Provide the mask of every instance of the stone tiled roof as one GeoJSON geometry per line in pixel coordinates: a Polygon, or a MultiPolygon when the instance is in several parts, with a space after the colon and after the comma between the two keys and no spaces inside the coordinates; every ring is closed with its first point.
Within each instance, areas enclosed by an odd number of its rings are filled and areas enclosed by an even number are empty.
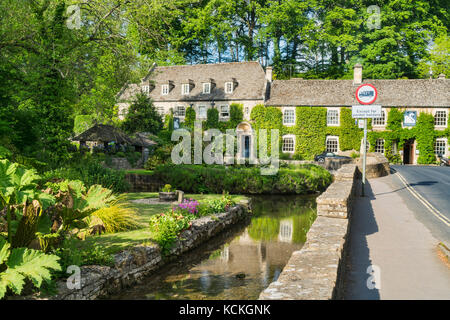
{"type": "MultiPolygon", "coordinates": [[[[141,85],[147,84],[151,85],[150,97],[155,101],[159,102],[168,101],[204,101],[237,100],[264,100],[266,89],[266,83],[264,70],[258,62],[238,62],[234,63],[203,64],[193,65],[167,66],[156,67],[143,80],[141,85]],[[212,82],[211,90],[211,94],[203,94],[203,82],[212,82]],[[191,83],[191,86],[189,95],[182,95],[181,89],[181,85],[191,83]],[[234,82],[234,88],[231,94],[225,93],[225,82],[234,82]],[[171,89],[168,95],[162,95],[162,85],[171,82],[171,89]]],[[[140,90],[140,85],[134,84],[130,84],[123,88],[118,95],[118,101],[131,101],[140,90]]]]}
{"type": "MultiPolygon", "coordinates": [[[[354,85],[352,80],[310,80],[292,79],[290,80],[276,80],[272,82],[270,99],[266,101],[266,105],[275,106],[350,106],[359,104],[356,99],[355,92],[358,85],[354,85]]],[[[407,80],[364,80],[363,83],[369,83],[374,85],[377,89],[378,93],[378,97],[375,103],[384,106],[411,107],[450,107],[450,79],[409,79],[407,80]]]]}

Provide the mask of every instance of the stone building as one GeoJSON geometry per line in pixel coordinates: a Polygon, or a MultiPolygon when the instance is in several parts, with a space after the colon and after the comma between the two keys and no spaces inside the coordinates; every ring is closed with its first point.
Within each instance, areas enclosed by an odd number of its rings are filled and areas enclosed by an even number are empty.
{"type": "MultiPolygon", "coordinates": [[[[449,156],[448,128],[450,101],[450,81],[441,74],[438,79],[372,80],[362,78],[362,65],[355,65],[353,80],[305,80],[301,79],[281,80],[272,80],[272,68],[267,66],[265,73],[259,62],[241,62],[239,63],[228,63],[158,67],[154,67],[140,84],[131,84],[124,87],[118,95],[118,104],[122,118],[137,92],[142,91],[151,97],[157,109],[162,115],[166,114],[172,109],[175,116],[183,120],[187,106],[194,107],[198,119],[206,120],[207,108],[218,108],[220,121],[228,121],[230,114],[231,103],[242,103],[244,114],[243,122],[237,126],[239,148],[238,157],[250,158],[254,156],[254,132],[250,118],[251,109],[259,104],[279,108],[282,113],[283,128],[296,127],[298,107],[326,107],[326,122],[328,128],[340,128],[341,110],[359,104],[355,95],[356,87],[368,82],[377,88],[378,96],[375,104],[382,106],[382,118],[373,119],[371,132],[384,132],[386,128],[389,111],[394,107],[403,113],[402,128],[409,129],[413,128],[419,115],[424,112],[433,115],[436,133],[442,131],[442,135],[437,134],[433,142],[435,154],[449,156]]],[[[399,146],[395,140],[389,147],[394,154],[399,154],[402,161],[407,164],[416,164],[420,153],[416,138],[412,137],[399,146]]],[[[293,132],[283,133],[281,151],[292,156],[298,152],[297,134],[293,132]]],[[[324,151],[339,153],[347,150],[342,150],[339,135],[328,134],[320,147],[324,151]]],[[[385,139],[377,139],[371,149],[376,152],[385,153],[385,139]]]]}
{"type": "Polygon", "coordinates": [[[168,114],[172,108],[175,116],[184,119],[186,108],[190,106],[194,108],[198,119],[206,119],[208,108],[218,108],[220,121],[227,121],[230,116],[229,106],[233,103],[243,104],[244,119],[249,120],[251,109],[258,104],[263,104],[268,93],[268,85],[272,78],[271,67],[267,68],[266,73],[258,62],[238,62],[236,63],[227,63],[153,67],[140,84],[129,84],[122,89],[118,96],[119,117],[123,118],[129,105],[139,91],[146,93],[151,97],[158,112],[162,115],[168,114]]]}

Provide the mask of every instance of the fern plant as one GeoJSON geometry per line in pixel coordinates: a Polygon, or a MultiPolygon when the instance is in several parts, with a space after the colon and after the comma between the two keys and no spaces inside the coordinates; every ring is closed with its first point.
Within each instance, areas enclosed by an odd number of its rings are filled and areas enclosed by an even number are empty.
{"type": "Polygon", "coordinates": [[[39,288],[43,281],[47,281],[51,279],[51,275],[50,270],[62,271],[58,262],[59,258],[58,256],[45,254],[40,251],[24,248],[11,249],[11,245],[7,241],[0,237],[0,300],[4,297],[8,288],[12,290],[16,294],[21,294],[26,279],[30,279],[37,288],[39,288]]]}

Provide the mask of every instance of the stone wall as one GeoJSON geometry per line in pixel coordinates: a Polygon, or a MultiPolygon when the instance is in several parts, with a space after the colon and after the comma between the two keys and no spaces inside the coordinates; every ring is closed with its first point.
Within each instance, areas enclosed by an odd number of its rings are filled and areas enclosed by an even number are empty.
{"type": "Polygon", "coordinates": [[[125,177],[126,181],[130,184],[131,188],[130,192],[158,192],[163,187],[164,183],[155,178],[153,175],[147,174],[126,174],[125,177]]]}
{"type": "MultiPolygon", "coordinates": [[[[381,177],[390,174],[390,167],[388,159],[384,155],[380,153],[371,152],[367,154],[366,163],[366,179],[381,177]]],[[[360,172],[362,172],[362,158],[359,158],[356,163],[360,172]]]]}
{"type": "Polygon", "coordinates": [[[349,218],[351,214],[352,201],[355,195],[359,174],[356,164],[345,164],[336,172],[335,180],[323,194],[317,198],[318,215],[307,234],[307,241],[301,250],[294,252],[277,280],[269,285],[260,295],[259,300],[314,300],[343,299],[343,281],[347,252],[346,241],[350,228],[349,218]]]}
{"type": "MultiPolygon", "coordinates": [[[[58,295],[49,298],[53,300],[90,300],[103,297],[106,297],[141,281],[147,276],[168,262],[173,260],[183,253],[196,247],[215,235],[232,225],[246,218],[250,211],[248,202],[244,201],[233,207],[227,212],[218,214],[212,217],[204,217],[193,221],[191,228],[181,233],[179,239],[166,257],[162,256],[158,245],[146,246],[137,246],[119,253],[114,256],[114,267],[100,266],[85,266],[81,267],[81,289],[68,289],[66,281],[59,281],[57,285],[58,295]]],[[[32,299],[40,299],[36,296],[25,298],[32,299]]]]}

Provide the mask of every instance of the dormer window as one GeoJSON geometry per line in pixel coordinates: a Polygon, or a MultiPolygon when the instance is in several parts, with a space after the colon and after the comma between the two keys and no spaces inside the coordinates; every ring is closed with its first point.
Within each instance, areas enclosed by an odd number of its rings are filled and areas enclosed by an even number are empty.
{"type": "Polygon", "coordinates": [[[169,86],[168,84],[164,84],[163,86],[162,84],[161,94],[164,95],[168,95],[169,93],[169,86]]]}
{"type": "Polygon", "coordinates": [[[182,84],[182,95],[188,95],[190,91],[190,84],[182,84]]]}
{"type": "Polygon", "coordinates": [[[209,83],[203,83],[203,94],[210,94],[211,90],[211,83],[207,82],[209,83]]]}
{"type": "Polygon", "coordinates": [[[233,93],[233,82],[226,82],[225,85],[225,93],[229,94],[232,93],[233,93]]]}

